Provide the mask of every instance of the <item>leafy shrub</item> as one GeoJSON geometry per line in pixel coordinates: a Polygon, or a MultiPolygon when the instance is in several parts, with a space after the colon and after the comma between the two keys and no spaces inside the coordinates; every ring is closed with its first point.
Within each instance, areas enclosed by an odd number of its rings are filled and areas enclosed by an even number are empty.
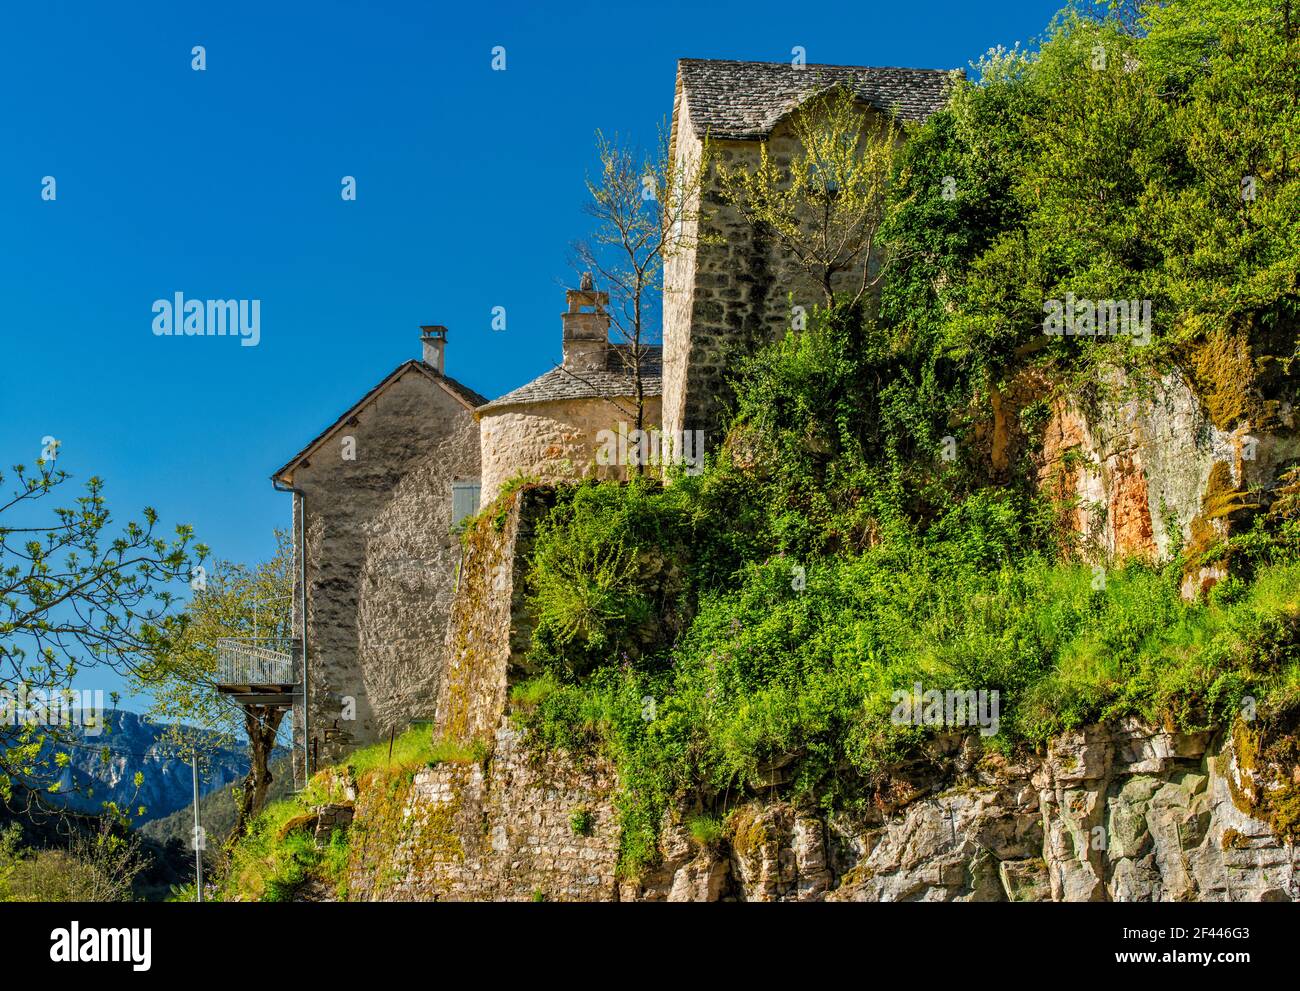
{"type": "Polygon", "coordinates": [[[0,832],[0,902],[112,902],[132,900],[132,885],[145,865],[138,840],[109,833],[74,836],[65,848],[43,849],[23,849],[18,845],[19,829],[15,822],[0,832]]]}
{"type": "Polygon", "coordinates": [[[581,806],[572,810],[569,818],[570,826],[574,835],[586,837],[591,835],[594,825],[594,815],[590,809],[585,806],[581,806]]]}

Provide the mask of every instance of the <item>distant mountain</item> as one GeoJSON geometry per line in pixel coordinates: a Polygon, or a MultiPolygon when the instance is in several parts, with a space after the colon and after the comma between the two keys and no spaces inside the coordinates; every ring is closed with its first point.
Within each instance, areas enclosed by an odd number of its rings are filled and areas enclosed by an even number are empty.
{"type": "MultiPolygon", "coordinates": [[[[192,775],[189,760],[175,752],[165,734],[169,728],[132,712],[119,710],[107,714],[104,731],[92,737],[79,728],[63,730],[59,742],[47,744],[41,763],[53,773],[55,754],[64,753],[70,757],[60,776],[57,797],[68,809],[97,814],[108,800],[134,811],[141,805],[146,810],[137,823],[165,817],[192,804],[192,775]],[[138,791],[133,781],[137,771],[144,776],[138,791]]],[[[246,742],[211,732],[189,730],[212,745],[206,766],[201,766],[200,795],[223,788],[247,775],[249,765],[246,742]]],[[[273,757],[281,757],[288,752],[280,748],[273,757]]]]}

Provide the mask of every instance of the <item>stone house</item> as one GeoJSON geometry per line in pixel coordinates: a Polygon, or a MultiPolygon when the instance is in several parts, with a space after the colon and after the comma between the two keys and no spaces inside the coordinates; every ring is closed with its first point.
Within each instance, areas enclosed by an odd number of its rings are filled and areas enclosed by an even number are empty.
{"type": "MultiPolygon", "coordinates": [[[[445,374],[446,328],[422,327],[423,358],[402,363],[272,476],[278,489],[294,492],[294,635],[301,638],[304,586],[310,708],[306,734],[314,767],[404,727],[411,718],[432,717],[443,663],[443,640],[462,550],[454,526],[494,498],[506,480],[521,473],[547,481],[626,477],[629,466],[618,459],[599,463],[608,438],[635,430],[637,405],[631,346],[609,342],[608,293],[585,288],[567,291],[562,324],[562,364],[493,402],[445,374]]],[[[640,347],[642,421],[647,430],[660,424],[660,348],[640,347]]],[[[294,706],[295,748],[304,740],[301,707],[294,706]]]]}
{"type": "MultiPolygon", "coordinates": [[[[595,477],[610,479],[626,478],[630,467],[625,456],[604,457],[610,436],[633,434],[638,417],[632,345],[609,342],[608,294],[590,287],[566,291],[566,311],[562,317],[562,363],[539,377],[474,411],[480,430],[483,504],[493,501],[507,480],[520,474],[549,482],[595,477]]],[[[661,348],[641,344],[640,351],[642,425],[646,431],[661,426],[661,348]]]]}
{"type": "MultiPolygon", "coordinates": [[[[663,306],[663,430],[669,436],[680,436],[684,430],[704,430],[707,446],[716,443],[721,403],[726,397],[725,367],[730,353],[778,338],[790,325],[792,301],[810,307],[821,300],[811,290],[797,261],[775,240],[759,236],[735,208],[721,200],[716,170],[709,170],[686,213],[702,219],[684,224],[682,249],[665,266],[663,306]]],[[[676,168],[688,174],[707,137],[714,160],[755,168],[764,145],[779,166],[800,148],[792,128],[793,117],[808,100],[835,86],[849,86],[867,111],[869,128],[884,114],[904,123],[921,122],[946,104],[951,72],[935,70],[681,59],[678,64],[669,151],[676,168]]],[[[861,277],[861,270],[845,274],[847,280],[861,277]]]]}
{"type": "MultiPolygon", "coordinates": [[[[473,411],[487,399],[444,373],[446,328],[426,327],[422,329],[422,359],[403,362],[272,475],[276,488],[294,492],[294,538],[295,544],[294,635],[303,635],[304,577],[310,702],[308,740],[317,748],[313,764],[338,757],[350,747],[380,739],[392,729],[403,729],[411,717],[432,716],[445,627],[460,548],[453,524],[478,508],[479,438],[473,411]],[[305,560],[299,534],[305,530],[305,560]]],[[[302,707],[294,706],[295,745],[302,746],[302,707]]]]}

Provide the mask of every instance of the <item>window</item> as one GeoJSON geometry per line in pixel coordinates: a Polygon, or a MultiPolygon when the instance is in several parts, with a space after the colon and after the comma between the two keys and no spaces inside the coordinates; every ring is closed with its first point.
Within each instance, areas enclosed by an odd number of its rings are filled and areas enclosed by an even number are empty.
{"type": "Polygon", "coordinates": [[[480,480],[452,481],[452,526],[456,527],[464,520],[476,514],[479,508],[480,487],[480,480]]]}

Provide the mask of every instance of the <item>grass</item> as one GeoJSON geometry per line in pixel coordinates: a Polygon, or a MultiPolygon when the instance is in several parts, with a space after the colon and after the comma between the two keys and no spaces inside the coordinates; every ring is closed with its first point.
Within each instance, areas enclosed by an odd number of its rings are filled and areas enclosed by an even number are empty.
{"type": "MultiPolygon", "coordinates": [[[[895,692],[921,682],[927,689],[996,690],[1001,704],[999,731],[981,742],[998,751],[1038,745],[1065,730],[1130,714],[1192,732],[1227,725],[1249,705],[1266,718],[1300,703],[1300,562],[1267,565],[1228,595],[1189,605],[1178,595],[1179,564],[1159,569],[1137,562],[1109,571],[1101,584],[1091,567],[1033,556],[995,569],[872,553],[808,563],[806,589],[792,590],[786,561],[750,566],[733,590],[709,598],[670,656],[640,664],[610,664],[567,682],[544,675],[516,688],[517,716],[537,745],[581,753],[596,747],[618,765],[624,872],[630,875],[654,861],[663,811],[696,795],[743,794],[762,788],[767,766],[785,766],[793,799],[822,807],[852,807],[869,799],[872,783],[921,744],[929,730],[891,720],[895,692]],[[647,718],[646,697],[654,700],[653,718],[647,718]]],[[[687,823],[698,843],[709,844],[719,828],[707,815],[687,823]]]]}
{"type": "Polygon", "coordinates": [[[221,886],[220,895],[223,900],[282,902],[292,900],[301,887],[322,868],[327,860],[311,834],[303,831],[285,832],[285,827],[309,807],[296,796],[268,806],[251,824],[247,834],[232,852],[230,871],[221,886]]]}
{"type": "Polygon", "coordinates": [[[719,816],[708,814],[698,814],[689,818],[686,824],[689,832],[696,843],[703,847],[714,847],[721,841],[725,831],[724,821],[719,816]]]}
{"type": "Polygon", "coordinates": [[[302,792],[267,806],[251,823],[247,833],[231,853],[230,868],[220,887],[219,897],[225,900],[252,901],[290,901],[309,884],[323,885],[339,899],[346,898],[351,831],[334,830],[326,842],[317,844],[313,830],[304,828],[313,821],[312,807],[345,801],[342,772],[346,768],[363,787],[410,776],[424,768],[441,763],[467,763],[484,760],[489,750],[481,740],[467,745],[433,738],[427,724],[415,726],[392,739],[391,750],[387,740],[355,750],[341,766],[326,768],[314,775],[302,792]]]}
{"type": "Polygon", "coordinates": [[[512,687],[510,693],[510,700],[516,707],[527,708],[534,708],[557,690],[559,686],[554,677],[548,672],[517,684],[512,687]]]}
{"type": "Polygon", "coordinates": [[[391,768],[402,769],[414,769],[439,760],[437,747],[428,728],[421,726],[412,728],[393,738],[391,758],[388,741],[382,741],[357,750],[348,756],[346,763],[351,767],[358,778],[371,771],[391,768]]]}

